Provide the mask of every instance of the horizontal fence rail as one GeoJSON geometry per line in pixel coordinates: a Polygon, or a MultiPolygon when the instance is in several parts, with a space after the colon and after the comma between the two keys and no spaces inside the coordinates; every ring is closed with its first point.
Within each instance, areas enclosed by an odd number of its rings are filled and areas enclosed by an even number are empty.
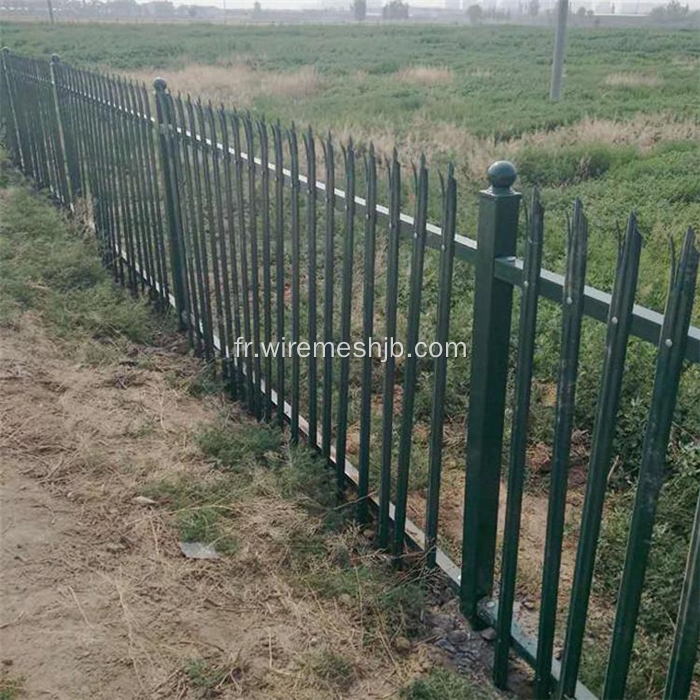
{"type": "MultiPolygon", "coordinates": [[[[700,365],[700,329],[691,325],[699,257],[694,231],[688,229],[672,279],[664,315],[635,304],[642,240],[632,215],[619,253],[612,295],[585,285],[589,223],[578,200],[568,230],[565,275],[543,270],[544,210],[535,191],[527,209],[525,257],[515,257],[522,196],[513,189],[517,172],[509,162],[496,162],[488,171],[490,187],[480,193],[477,239],[457,234],[457,185],[452,166],[440,180],[440,197],[434,196],[425,158],[407,173],[395,153],[385,163],[372,149],[317,136],[170,93],[164,80],[155,79],[152,91],[130,80],[73,68],[54,55],[49,62],[22,57],[3,49],[0,92],[4,141],[15,164],[62,204],[92,221],[104,262],[119,283],[163,309],[172,308],[194,351],[219,373],[228,391],[259,419],[288,426],[292,444],[304,439],[334,472],[339,498],[344,499],[349,486],[357,492],[351,505],[361,523],[376,517],[376,544],[402,564],[407,544],[425,553],[425,567],[441,569],[459,592],[463,612],[477,626],[495,627],[494,683],[506,688],[512,649],[535,669],[535,697],[594,698],[579,678],[629,339],[634,336],[656,346],[656,369],[602,697],[621,698],[625,692],[683,365],[700,365]],[[514,612],[538,319],[542,300],[556,303],[561,317],[551,476],[536,638],[524,632],[514,612]],[[606,324],[605,345],[569,606],[561,623],[561,562],[583,322],[588,317],[606,324]],[[460,562],[448,556],[441,526],[440,497],[445,457],[446,385],[457,370],[444,353],[428,362],[412,351],[424,337],[443,345],[463,332],[470,346],[466,445],[460,447],[467,468],[460,562]],[[347,356],[260,353],[261,343],[348,343],[402,337],[409,354],[380,362],[368,352],[358,364],[347,356]],[[472,329],[454,328],[460,275],[473,284],[472,329]],[[415,521],[411,479],[423,457],[427,473],[422,525],[415,521]],[[504,531],[499,548],[498,516],[503,462],[507,464],[504,531]],[[415,442],[422,410],[429,430],[424,448],[415,442]],[[561,661],[554,652],[558,631],[564,639],[561,661]],[[511,374],[511,338],[518,344],[511,374]],[[239,352],[242,343],[254,348],[253,354],[239,352]],[[515,379],[510,412],[509,378],[515,379]]],[[[695,516],[664,697],[690,697],[700,624],[700,516],[695,516]]]]}

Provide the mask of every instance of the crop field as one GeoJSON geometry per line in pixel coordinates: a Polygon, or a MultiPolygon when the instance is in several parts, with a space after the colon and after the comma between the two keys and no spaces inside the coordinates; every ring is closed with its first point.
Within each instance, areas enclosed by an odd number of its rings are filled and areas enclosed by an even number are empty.
{"type": "MultiPolygon", "coordinates": [[[[544,266],[563,273],[567,223],[575,197],[580,198],[591,225],[587,284],[610,292],[615,273],[620,234],[633,210],[645,240],[636,302],[663,312],[674,249],[689,226],[700,232],[700,50],[696,31],[656,29],[570,29],[563,99],[553,105],[548,98],[553,32],[542,28],[390,26],[251,26],[4,23],[1,42],[18,53],[42,58],[57,52],[65,63],[127,76],[150,84],[156,75],[165,77],[171,90],[243,110],[284,125],[311,126],[318,135],[330,131],[338,144],[352,139],[361,155],[371,141],[382,158],[396,149],[407,174],[423,153],[431,169],[431,190],[439,191],[438,173],[454,162],[459,192],[457,232],[476,237],[477,192],[485,186],[485,170],[492,161],[504,158],[514,161],[520,175],[516,186],[526,194],[538,186],[546,212],[544,266]]],[[[629,685],[629,697],[661,697],[700,477],[700,367],[684,372],[668,457],[668,475],[660,507],[629,685]]],[[[581,680],[598,692],[607,660],[607,646],[620,578],[651,389],[654,347],[633,339],[629,350],[598,560],[581,680]]],[[[543,555],[561,317],[557,305],[544,303],[540,311],[518,596],[536,602],[543,555]]],[[[568,605],[604,344],[604,326],[584,322],[560,595],[562,622],[568,605]]],[[[464,432],[469,393],[468,357],[451,362],[447,385],[441,543],[454,555],[459,553],[464,485],[464,432]]],[[[409,516],[422,524],[426,488],[432,369],[428,364],[419,370],[409,516]]],[[[470,340],[473,272],[456,265],[450,338],[470,340]]],[[[359,366],[352,373],[349,457],[357,454],[359,366]]],[[[424,307],[435,307],[436,269],[427,262],[424,307]]],[[[399,330],[405,334],[408,292],[401,288],[399,330]]],[[[435,319],[426,311],[420,332],[431,341],[435,319]]],[[[361,306],[353,307],[353,332],[361,329],[361,306]]],[[[695,303],[693,324],[700,325],[700,303],[695,303]]],[[[376,415],[380,416],[381,389],[376,388],[376,415]]],[[[371,448],[378,459],[379,440],[371,448]]]]}

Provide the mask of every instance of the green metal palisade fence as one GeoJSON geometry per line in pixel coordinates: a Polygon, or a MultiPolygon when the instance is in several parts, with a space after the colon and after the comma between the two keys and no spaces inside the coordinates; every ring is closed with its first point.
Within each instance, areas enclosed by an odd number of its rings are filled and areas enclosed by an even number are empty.
{"type": "MultiPolygon", "coordinates": [[[[261,419],[290,425],[291,439],[317,447],[336,474],[338,490],[357,489],[357,518],[377,517],[377,544],[400,558],[407,543],[426,552],[426,566],[440,566],[460,593],[463,612],[477,625],[497,628],[493,678],[499,688],[506,685],[509,653],[513,649],[534,666],[536,697],[594,698],[578,678],[627,346],[631,334],[657,346],[656,371],[603,698],[623,698],[683,362],[700,363],[700,329],[690,326],[699,259],[693,230],[688,230],[672,281],[665,315],[634,305],[642,241],[633,216],[629,218],[612,295],[585,286],[588,223],[578,200],[569,229],[565,276],[541,269],[544,216],[536,191],[530,206],[524,260],[515,257],[521,196],[511,188],[517,176],[511,163],[497,162],[489,170],[490,187],[481,192],[477,241],[456,234],[457,191],[452,167],[442,182],[441,227],[429,224],[429,172],[423,158],[414,170],[414,216],[401,213],[406,188],[397,155],[382,165],[371,147],[365,152],[348,143],[339,154],[329,135],[318,143],[311,130],[303,134],[301,155],[297,131],[172,95],[163,80],[154,80],[154,93],[126,79],[71,68],[53,56],[50,62],[25,58],[2,50],[2,116],[6,146],[16,165],[68,208],[87,203],[106,265],[133,294],[148,294],[161,308],[173,307],[193,347],[219,370],[230,392],[261,419]],[[475,278],[462,557],[459,567],[437,546],[447,360],[434,359],[425,533],[406,517],[418,362],[414,352],[399,367],[391,356],[379,371],[371,357],[362,360],[359,384],[359,464],[347,461],[351,385],[350,358],[244,357],[234,351],[239,337],[259,348],[261,341],[353,342],[353,305],[361,306],[359,338],[396,337],[399,276],[408,270],[406,339],[409,352],[419,337],[427,256],[438,269],[434,339],[448,340],[455,261],[474,266],[475,278]],[[513,616],[538,302],[542,297],[562,305],[562,328],[551,482],[537,640],[522,633],[513,616]],[[568,469],[582,321],[585,315],[606,323],[605,353],[562,663],[553,658],[568,469]],[[493,592],[513,298],[516,287],[521,293],[504,541],[498,595],[493,592]],[[378,441],[377,487],[369,486],[373,439],[378,441]],[[372,383],[381,383],[381,407],[372,414],[372,383]],[[400,421],[394,419],[398,378],[403,380],[400,421]],[[389,207],[378,205],[379,186],[387,188],[389,207]],[[402,246],[411,247],[404,271],[399,263],[402,246]],[[346,189],[335,189],[337,163],[346,189]],[[316,179],[320,161],[326,178],[316,179]]],[[[694,524],[665,693],[667,700],[689,697],[700,629],[700,505],[694,524]]]]}

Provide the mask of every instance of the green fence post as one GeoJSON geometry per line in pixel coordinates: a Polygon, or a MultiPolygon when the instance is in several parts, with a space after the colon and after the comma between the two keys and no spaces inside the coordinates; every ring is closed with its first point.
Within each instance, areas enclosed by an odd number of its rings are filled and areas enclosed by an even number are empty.
{"type": "Polygon", "coordinates": [[[174,131],[175,127],[169,97],[166,93],[167,83],[163,78],[156,78],[153,84],[155,92],[158,131],[161,159],[161,172],[163,179],[163,183],[167,216],[169,227],[169,249],[172,271],[172,287],[180,330],[184,330],[186,326],[184,313],[187,308],[185,293],[185,283],[183,273],[183,266],[181,213],[179,197],[179,190],[176,180],[176,172],[172,158],[172,149],[170,140],[175,137],[174,131]]]}
{"type": "Polygon", "coordinates": [[[66,203],[72,208],[74,203],[73,196],[74,196],[72,182],[75,176],[76,160],[67,140],[67,134],[61,110],[58,89],[58,79],[61,70],[60,61],[60,56],[55,53],[52,54],[49,66],[53,100],[55,111],[58,130],[58,138],[60,149],[61,169],[60,175],[64,182],[63,183],[64,196],[68,198],[66,203]]]}
{"type": "Polygon", "coordinates": [[[496,544],[499,493],[513,289],[511,285],[494,277],[494,263],[497,258],[515,256],[520,195],[511,188],[518,174],[511,162],[499,161],[489,166],[488,177],[491,186],[480,193],[477,258],[476,262],[469,412],[468,419],[465,502],[463,532],[461,589],[460,594],[462,611],[476,623],[478,601],[492,593],[496,544]]]}

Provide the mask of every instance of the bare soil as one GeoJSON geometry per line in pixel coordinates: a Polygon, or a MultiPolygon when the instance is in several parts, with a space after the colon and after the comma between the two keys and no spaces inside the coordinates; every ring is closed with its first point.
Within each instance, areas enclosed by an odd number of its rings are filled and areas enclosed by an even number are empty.
{"type": "Polygon", "coordinates": [[[1,611],[0,638],[3,675],[23,680],[24,697],[81,700],[144,698],[395,698],[399,688],[430,666],[431,645],[417,645],[406,655],[389,653],[386,658],[366,658],[362,652],[362,628],[334,602],[296,594],[278,567],[280,554],[274,531],[285,526],[284,506],[256,502],[242,517],[246,543],[235,557],[211,561],[186,560],[180,553],[176,536],[160,509],[135,502],[145,483],[177,473],[204,478],[208,466],[192,440],[197,427],[221,414],[223,398],[194,398],[172,378],[192,376],[198,364],[171,347],[153,348],[133,346],[127,354],[97,368],[81,362],[67,344],[50,339],[37,319],[25,313],[16,329],[4,330],[1,341],[0,379],[2,395],[2,507],[0,575],[1,611]],[[354,662],[358,680],[341,693],[309,672],[308,655],[325,648],[340,651],[354,662]],[[185,670],[191,659],[203,660],[226,670],[225,679],[215,687],[199,688],[185,670]]]}

